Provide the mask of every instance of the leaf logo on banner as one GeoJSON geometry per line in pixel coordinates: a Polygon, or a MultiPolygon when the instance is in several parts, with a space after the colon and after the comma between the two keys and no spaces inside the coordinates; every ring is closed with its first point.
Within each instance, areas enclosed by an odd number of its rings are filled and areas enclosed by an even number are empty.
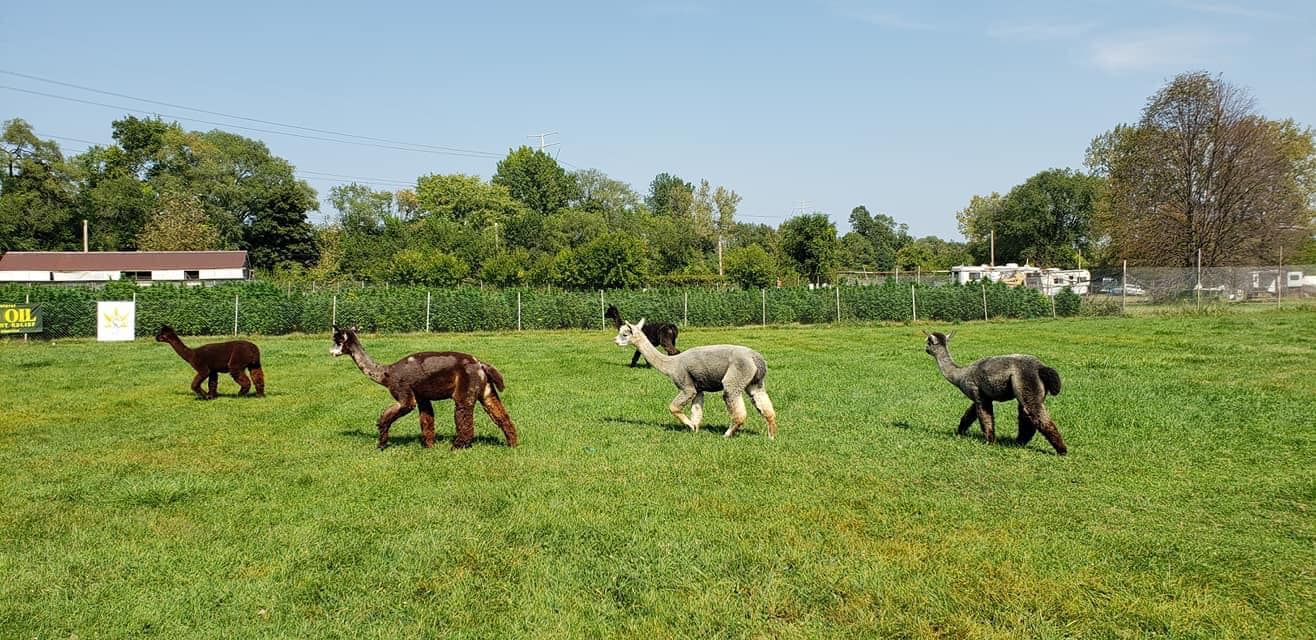
{"type": "Polygon", "coordinates": [[[124,329],[129,328],[129,317],[116,308],[107,313],[103,314],[104,323],[106,327],[117,329],[124,329]]]}

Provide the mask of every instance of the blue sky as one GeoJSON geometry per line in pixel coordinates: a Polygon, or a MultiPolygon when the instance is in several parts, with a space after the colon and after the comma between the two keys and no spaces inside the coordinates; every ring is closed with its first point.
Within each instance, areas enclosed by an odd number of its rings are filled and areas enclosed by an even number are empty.
{"type": "MultiPolygon", "coordinates": [[[[597,168],[643,192],[658,171],[727,186],[742,194],[741,220],[775,225],[801,208],[826,212],[842,227],[855,204],[892,215],[917,234],[959,238],[953,215],[974,195],[1006,190],[1045,168],[1080,167],[1090,139],[1118,123],[1136,120],[1147,97],[1180,71],[1207,70],[1251,91],[1262,114],[1316,125],[1316,2],[1111,1],[966,3],[829,1],[784,3],[677,2],[293,3],[9,3],[0,15],[0,69],[190,107],[350,134],[502,154],[537,132],[556,131],[554,152],[570,168],[597,168]]],[[[323,197],[342,175],[376,179],[376,188],[395,189],[425,173],[493,174],[497,158],[429,153],[334,143],[241,129],[274,127],[114,97],[0,73],[0,85],[170,115],[190,129],[222,128],[265,141],[274,153],[291,161],[323,197]]],[[[19,116],[72,152],[110,139],[110,122],[125,111],[0,88],[0,120],[19,116]]]]}

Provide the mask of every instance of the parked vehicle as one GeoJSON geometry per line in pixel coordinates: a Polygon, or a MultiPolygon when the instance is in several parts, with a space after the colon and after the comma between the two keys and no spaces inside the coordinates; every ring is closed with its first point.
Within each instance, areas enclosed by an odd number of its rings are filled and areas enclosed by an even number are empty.
{"type": "Polygon", "coordinates": [[[1134,283],[1130,283],[1123,285],[1116,283],[1100,290],[1102,293],[1110,295],[1127,295],[1140,296],[1146,294],[1146,290],[1141,286],[1134,283]]]}

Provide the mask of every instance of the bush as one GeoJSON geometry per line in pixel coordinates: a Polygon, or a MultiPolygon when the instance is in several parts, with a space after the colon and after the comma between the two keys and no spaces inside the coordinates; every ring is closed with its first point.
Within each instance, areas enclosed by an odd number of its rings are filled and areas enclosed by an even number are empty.
{"type": "MultiPolygon", "coordinates": [[[[326,333],[333,322],[373,332],[482,331],[509,330],[517,327],[517,295],[521,297],[521,326],[526,329],[596,329],[604,327],[603,306],[616,303],[627,319],[674,322],[696,326],[741,326],[767,322],[776,324],[836,322],[838,289],[796,287],[761,289],[692,288],[618,289],[600,292],[551,289],[428,288],[420,286],[348,286],[333,290],[282,289],[267,281],[255,281],[204,287],[191,287],[160,283],[144,288],[128,282],[110,283],[103,287],[0,285],[0,302],[22,302],[25,295],[44,309],[46,337],[95,336],[95,301],[137,299],[138,335],[151,335],[160,324],[170,324],[182,335],[230,335],[233,331],[235,297],[238,304],[239,334],[326,333]]],[[[997,284],[980,285],[914,286],[919,319],[949,322],[982,319],[985,292],[990,316],[1015,318],[1050,317],[1052,303],[1038,291],[997,284]]],[[[890,281],[880,286],[841,287],[839,291],[841,320],[908,322],[912,317],[911,286],[890,281]]],[[[1056,315],[1119,313],[1118,305],[1095,305],[1066,290],[1056,296],[1056,315]]]]}

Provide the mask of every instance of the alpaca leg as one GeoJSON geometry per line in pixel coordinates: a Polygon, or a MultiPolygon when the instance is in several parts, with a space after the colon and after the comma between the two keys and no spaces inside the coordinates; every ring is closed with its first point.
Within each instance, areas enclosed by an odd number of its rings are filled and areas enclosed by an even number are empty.
{"type": "Polygon", "coordinates": [[[702,422],[703,414],[704,392],[697,392],[694,397],[691,403],[690,414],[690,420],[693,424],[693,431],[698,432],[702,422]]]}
{"type": "Polygon", "coordinates": [[[752,404],[768,423],[768,430],[769,438],[775,440],[777,429],[775,409],[765,389],[761,386],[757,386],[748,390],[752,404]]]}
{"type": "Polygon", "coordinates": [[[629,367],[636,367],[639,359],[641,358],[641,353],[638,349],[634,351],[629,367]]]}
{"type": "Polygon", "coordinates": [[[238,396],[245,396],[249,391],[251,384],[251,380],[242,369],[231,370],[231,376],[239,386],[238,396]]]}
{"type": "Polygon", "coordinates": [[[211,372],[208,377],[208,397],[212,399],[217,397],[218,372],[211,372]]]}
{"type": "Polygon", "coordinates": [[[417,404],[420,414],[421,439],[423,448],[432,448],[435,440],[435,421],[433,403],[429,400],[418,400],[417,404]]]}
{"type": "Polygon", "coordinates": [[[1055,450],[1057,454],[1062,456],[1067,454],[1067,448],[1062,438],[1057,426],[1050,416],[1048,411],[1044,405],[1039,404],[1037,407],[1035,421],[1039,430],[1055,450]]]}
{"type": "Polygon", "coordinates": [[[994,417],[992,405],[991,401],[986,401],[976,404],[977,408],[978,418],[986,440],[990,445],[996,442],[994,427],[994,417]]]}
{"type": "Polygon", "coordinates": [[[683,389],[672,401],[669,405],[669,411],[683,424],[688,427],[693,431],[697,430],[697,426],[686,417],[683,412],[685,404],[691,401],[698,392],[692,388],[690,389],[683,389]]]}
{"type": "Polygon", "coordinates": [[[509,447],[515,447],[518,443],[518,436],[514,425],[507,411],[490,384],[486,389],[480,401],[485,411],[489,416],[500,428],[504,434],[509,447]]]}
{"type": "Polygon", "coordinates": [[[452,446],[453,450],[471,447],[474,437],[474,399],[454,397],[454,418],[456,433],[452,446]]]}
{"type": "Polygon", "coordinates": [[[207,378],[208,373],[204,371],[200,371],[195,375],[190,387],[200,399],[207,399],[201,387],[202,382],[207,378]]]}
{"type": "Polygon", "coordinates": [[[1016,445],[1023,446],[1027,444],[1032,438],[1036,431],[1036,426],[1024,403],[1020,402],[1018,405],[1018,435],[1016,439],[1016,445]]]}
{"type": "Polygon", "coordinates": [[[957,434],[962,436],[966,434],[968,430],[972,425],[974,421],[978,419],[978,407],[976,403],[968,408],[963,415],[957,429],[957,434]]]}
{"type": "Polygon", "coordinates": [[[727,406],[730,417],[730,423],[724,435],[725,439],[733,436],[738,429],[744,424],[747,416],[743,395],[743,390],[736,388],[728,388],[724,390],[724,400],[727,406]]]}
{"type": "Polygon", "coordinates": [[[263,373],[263,368],[251,368],[250,373],[254,383],[257,397],[263,397],[265,390],[265,379],[263,373]]]}
{"type": "Polygon", "coordinates": [[[389,430],[393,422],[411,412],[415,406],[415,401],[414,397],[406,397],[388,408],[380,415],[377,424],[379,434],[377,446],[379,450],[383,450],[388,446],[389,430]]]}

